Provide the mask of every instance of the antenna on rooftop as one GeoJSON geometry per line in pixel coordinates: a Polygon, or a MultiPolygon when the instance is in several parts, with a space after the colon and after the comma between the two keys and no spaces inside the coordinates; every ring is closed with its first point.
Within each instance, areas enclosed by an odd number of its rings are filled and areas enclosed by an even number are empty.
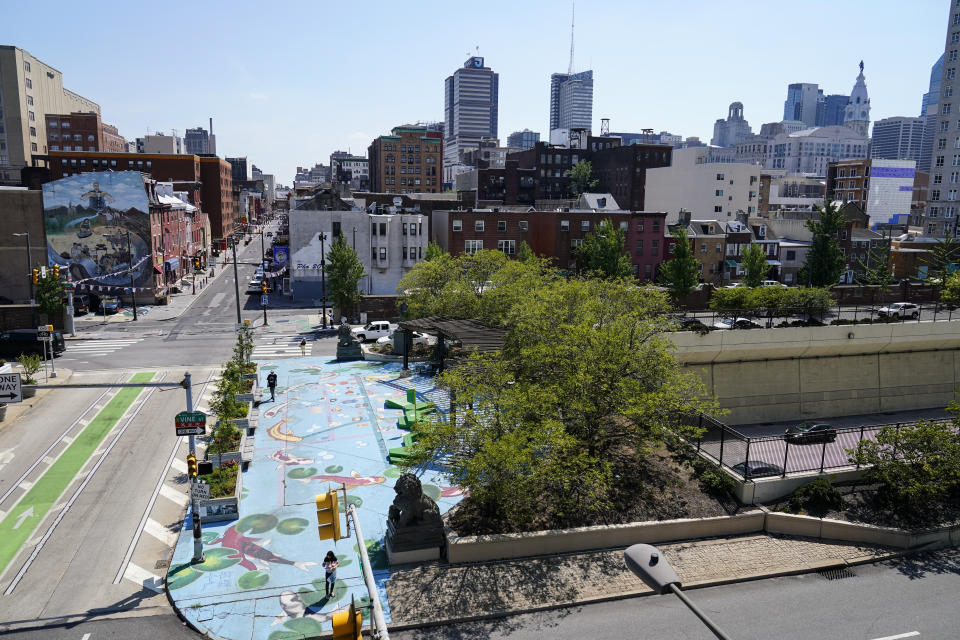
{"type": "Polygon", "coordinates": [[[568,75],[572,75],[573,71],[574,57],[574,30],[575,8],[575,3],[572,3],[571,26],[571,37],[570,54],[570,58],[568,70],[568,75]]]}

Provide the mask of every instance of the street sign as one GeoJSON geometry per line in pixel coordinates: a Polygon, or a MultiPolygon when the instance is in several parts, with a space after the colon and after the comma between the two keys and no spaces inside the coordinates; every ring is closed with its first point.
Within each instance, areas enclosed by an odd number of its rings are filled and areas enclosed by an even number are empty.
{"type": "Polygon", "coordinates": [[[261,296],[261,306],[265,306],[264,307],[268,305],[268,295],[265,294],[261,296]]]}
{"type": "Polygon", "coordinates": [[[7,403],[18,402],[22,402],[22,396],[21,377],[20,373],[0,373],[0,402],[7,403]]]}
{"type": "Polygon", "coordinates": [[[200,500],[205,500],[210,498],[210,485],[206,484],[193,483],[191,486],[191,492],[193,499],[200,500]]]}
{"type": "Polygon", "coordinates": [[[179,413],[175,417],[175,428],[177,436],[204,435],[206,423],[206,414],[202,412],[188,412],[184,411],[179,413]]]}
{"type": "Polygon", "coordinates": [[[47,341],[52,339],[53,325],[42,325],[37,328],[37,341],[47,341]]]}

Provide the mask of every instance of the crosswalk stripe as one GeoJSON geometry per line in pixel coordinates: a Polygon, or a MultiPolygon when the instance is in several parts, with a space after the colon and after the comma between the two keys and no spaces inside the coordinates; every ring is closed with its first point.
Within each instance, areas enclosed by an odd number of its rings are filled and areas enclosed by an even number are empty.
{"type": "Polygon", "coordinates": [[[144,530],[147,533],[171,548],[175,546],[178,538],[177,534],[172,532],[161,524],[151,518],[148,517],[144,530]]]}
{"type": "Polygon", "coordinates": [[[187,467],[186,462],[178,458],[173,461],[171,467],[180,473],[187,473],[187,467]]]}
{"type": "Polygon", "coordinates": [[[128,565],[124,574],[124,578],[144,587],[159,593],[163,593],[163,579],[151,572],[138,566],[131,562],[128,565]]]}
{"type": "Polygon", "coordinates": [[[160,493],[164,497],[181,506],[184,506],[190,501],[187,495],[165,484],[161,486],[160,493]]]}

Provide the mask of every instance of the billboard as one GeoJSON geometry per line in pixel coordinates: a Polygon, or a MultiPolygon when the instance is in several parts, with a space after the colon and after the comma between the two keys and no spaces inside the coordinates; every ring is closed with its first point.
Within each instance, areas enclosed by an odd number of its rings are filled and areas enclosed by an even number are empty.
{"type": "Polygon", "coordinates": [[[69,273],[80,289],[120,292],[130,287],[132,274],[135,288],[153,288],[150,238],[149,203],[140,172],[86,172],[43,184],[43,201],[49,265],[58,264],[69,273]]]}

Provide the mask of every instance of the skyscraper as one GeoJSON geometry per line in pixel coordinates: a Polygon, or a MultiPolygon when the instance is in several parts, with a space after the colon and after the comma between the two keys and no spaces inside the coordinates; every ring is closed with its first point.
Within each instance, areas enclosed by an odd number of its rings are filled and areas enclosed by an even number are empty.
{"type": "Polygon", "coordinates": [[[553,73],[551,79],[550,130],[561,129],[580,128],[592,130],[593,76],[592,69],[572,74],[553,73]]]}
{"type": "Polygon", "coordinates": [[[958,60],[958,47],[956,42],[960,40],[960,6],[955,2],[950,2],[948,14],[940,88],[937,99],[938,111],[935,131],[930,151],[930,186],[922,223],[926,234],[933,235],[955,235],[958,191],[960,187],[960,156],[947,138],[960,128],[960,108],[953,110],[952,83],[946,83],[945,79],[954,79],[958,60]]]}
{"type": "Polygon", "coordinates": [[[477,148],[482,139],[498,138],[498,87],[499,75],[485,65],[483,57],[475,56],[467,59],[462,67],[445,79],[444,113],[445,117],[444,154],[443,160],[444,170],[443,182],[447,184],[452,183],[454,174],[451,168],[460,163],[464,148],[477,148]]]}
{"type": "Polygon", "coordinates": [[[877,121],[874,125],[871,146],[871,157],[877,159],[904,160],[918,160],[920,156],[922,139],[924,134],[925,122],[923,118],[905,117],[891,117],[877,121]]]}
{"type": "Polygon", "coordinates": [[[862,60],[859,65],[860,72],[856,79],[855,84],[844,112],[844,118],[843,125],[856,131],[863,136],[869,136],[870,114],[870,102],[865,83],[864,72],[864,64],[862,60]]]}
{"type": "Polygon", "coordinates": [[[818,99],[822,94],[816,83],[793,83],[788,86],[788,94],[784,106],[783,120],[801,121],[809,127],[814,127],[817,123],[817,111],[818,99]]]}
{"type": "Polygon", "coordinates": [[[723,147],[732,147],[753,135],[750,125],[743,117],[743,103],[734,101],[729,107],[727,120],[719,119],[715,122],[713,137],[711,141],[711,145],[723,147]]]}
{"type": "Polygon", "coordinates": [[[210,118],[210,128],[209,132],[202,127],[190,128],[187,129],[184,137],[184,145],[187,154],[192,154],[196,155],[205,154],[216,154],[216,146],[215,137],[212,132],[212,118],[210,118]]]}
{"type": "Polygon", "coordinates": [[[535,132],[525,128],[523,131],[516,131],[508,136],[507,143],[507,147],[517,149],[526,149],[534,147],[540,139],[540,132],[535,132]]]}
{"type": "Polygon", "coordinates": [[[849,101],[850,96],[842,94],[833,94],[825,96],[820,95],[818,100],[816,126],[827,126],[842,125],[844,120],[844,115],[845,109],[849,101]]]}
{"type": "Polygon", "coordinates": [[[922,172],[929,173],[931,168],[930,164],[933,141],[938,125],[938,112],[940,89],[943,72],[944,55],[941,55],[931,68],[928,92],[923,96],[922,100],[920,117],[924,119],[924,130],[917,170],[922,172]]]}

